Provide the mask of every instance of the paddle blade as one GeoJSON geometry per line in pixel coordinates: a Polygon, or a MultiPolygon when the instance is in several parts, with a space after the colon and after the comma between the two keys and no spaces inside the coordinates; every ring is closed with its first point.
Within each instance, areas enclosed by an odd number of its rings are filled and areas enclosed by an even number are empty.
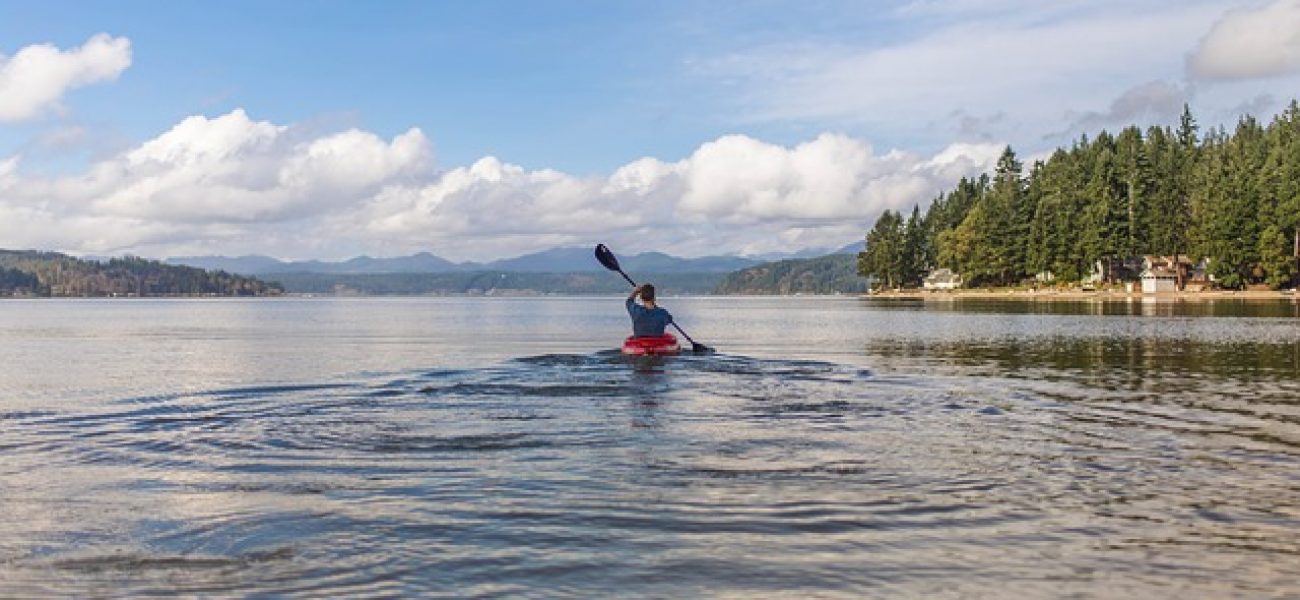
{"type": "Polygon", "coordinates": [[[617,259],[612,252],[603,244],[598,244],[595,248],[595,257],[604,267],[612,271],[622,271],[617,259]]]}
{"type": "Polygon", "coordinates": [[[696,354],[710,354],[715,352],[715,349],[699,343],[693,341],[692,346],[692,352],[696,354]]]}

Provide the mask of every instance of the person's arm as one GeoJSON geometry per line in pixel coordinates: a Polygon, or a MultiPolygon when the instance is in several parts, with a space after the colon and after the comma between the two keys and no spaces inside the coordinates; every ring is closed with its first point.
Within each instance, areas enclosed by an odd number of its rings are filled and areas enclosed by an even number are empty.
{"type": "Polygon", "coordinates": [[[636,311],[639,307],[636,302],[636,298],[641,292],[641,287],[637,286],[628,297],[625,303],[627,310],[629,314],[635,316],[636,311]]]}

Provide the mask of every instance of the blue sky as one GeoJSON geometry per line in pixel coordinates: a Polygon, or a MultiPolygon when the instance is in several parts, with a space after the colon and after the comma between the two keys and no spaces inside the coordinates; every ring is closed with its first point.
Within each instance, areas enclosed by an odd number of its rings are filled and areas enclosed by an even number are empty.
{"type": "Polygon", "coordinates": [[[1086,132],[1125,125],[1170,123],[1185,101],[1206,124],[1231,123],[1243,110],[1269,116],[1300,88],[1300,0],[1061,0],[900,0],[889,2],[78,2],[0,2],[0,247],[35,246],[80,253],[260,253],[296,258],[431,251],[454,258],[481,259],[597,240],[688,255],[767,252],[838,246],[861,235],[881,210],[923,204],[959,177],[985,170],[1005,143],[1031,158],[1086,132]]]}
{"type": "MultiPolygon", "coordinates": [[[[220,2],[96,2],[52,2],[6,4],[0,30],[8,53],[27,43],[48,42],[63,48],[77,46],[99,31],[130,38],[136,58],[115,85],[84,90],[67,99],[76,120],[135,140],[149,138],[190,114],[214,114],[242,106],[273,122],[321,121],[321,127],[355,125],[389,136],[416,125],[435,138],[440,160],[462,165],[490,153],[530,168],[553,167],[582,174],[607,171],[641,156],[681,156],[718,134],[744,130],[774,141],[796,141],[819,130],[809,123],[743,123],[733,116],[707,74],[693,72],[689,64],[745,48],[812,34],[827,40],[850,34],[889,36],[888,20],[877,24],[861,15],[861,28],[851,28],[839,18],[861,3],[809,4],[676,2],[220,2]]],[[[23,137],[5,131],[11,149],[23,137]]]]}

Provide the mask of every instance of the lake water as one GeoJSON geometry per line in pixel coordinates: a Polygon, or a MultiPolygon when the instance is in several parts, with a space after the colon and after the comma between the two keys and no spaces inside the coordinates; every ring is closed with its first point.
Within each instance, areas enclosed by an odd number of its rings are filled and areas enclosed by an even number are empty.
{"type": "Polygon", "coordinates": [[[0,303],[0,597],[68,596],[529,597],[1298,597],[1300,582],[1300,306],[1293,301],[1182,303],[887,302],[847,298],[670,298],[665,302],[692,335],[721,352],[640,363],[611,352],[628,327],[619,298],[469,299],[56,300],[0,303]]]}

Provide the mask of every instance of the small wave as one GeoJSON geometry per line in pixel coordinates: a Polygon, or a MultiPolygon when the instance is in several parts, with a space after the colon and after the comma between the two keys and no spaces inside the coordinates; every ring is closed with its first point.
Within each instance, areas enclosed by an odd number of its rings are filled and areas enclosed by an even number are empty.
{"type": "Polygon", "coordinates": [[[295,551],[291,548],[286,547],[266,551],[252,552],[232,557],[205,555],[151,555],[127,552],[71,558],[56,559],[47,561],[43,565],[56,569],[89,572],[116,571],[136,572],[160,570],[189,571],[207,569],[220,569],[244,567],[267,562],[289,560],[295,556],[295,551]]]}
{"type": "Polygon", "coordinates": [[[504,383],[460,383],[442,387],[431,386],[420,389],[421,393],[429,395],[454,395],[506,397],[572,397],[576,398],[587,397],[616,396],[626,394],[627,390],[623,386],[608,384],[530,384],[504,383]]]}

